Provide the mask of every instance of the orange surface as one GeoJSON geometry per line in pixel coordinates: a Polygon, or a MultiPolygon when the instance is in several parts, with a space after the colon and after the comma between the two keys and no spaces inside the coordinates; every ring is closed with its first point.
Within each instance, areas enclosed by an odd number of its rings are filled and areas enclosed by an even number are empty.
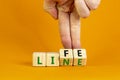
{"type": "Polygon", "coordinates": [[[50,51],[48,52],[56,51],[58,52],[60,48],[63,48],[60,39],[57,20],[52,19],[52,17],[46,13],[44,11],[42,6],[43,0],[0,0],[0,80],[51,80],[55,79],[60,80],[76,80],[74,79],[81,80],[79,79],[86,80],[120,80],[120,19],[120,8],[119,3],[120,5],[120,0],[102,0],[102,2],[98,9],[96,11],[92,11],[90,17],[86,19],[81,19],[82,21],[82,32],[81,34],[82,48],[86,48],[88,57],[88,62],[86,67],[32,67],[32,52],[37,51],[50,51]]]}

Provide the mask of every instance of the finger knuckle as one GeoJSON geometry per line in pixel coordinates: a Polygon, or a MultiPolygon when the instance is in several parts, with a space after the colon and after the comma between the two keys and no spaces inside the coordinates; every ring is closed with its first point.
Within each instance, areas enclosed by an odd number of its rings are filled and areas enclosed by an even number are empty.
{"type": "Polygon", "coordinates": [[[43,9],[46,11],[48,11],[48,9],[44,4],[43,9]]]}
{"type": "Polygon", "coordinates": [[[98,7],[98,5],[94,4],[95,5],[91,5],[90,9],[92,10],[96,10],[98,7]]]}
{"type": "Polygon", "coordinates": [[[82,14],[81,15],[82,18],[86,18],[91,14],[89,13],[91,12],[87,11],[82,14]]]}
{"type": "Polygon", "coordinates": [[[67,7],[59,7],[59,10],[65,12],[69,12],[71,10],[67,7]]]}
{"type": "Polygon", "coordinates": [[[90,5],[90,9],[93,10],[97,9],[99,4],[99,2],[97,2],[93,0],[92,0],[90,5]]]}

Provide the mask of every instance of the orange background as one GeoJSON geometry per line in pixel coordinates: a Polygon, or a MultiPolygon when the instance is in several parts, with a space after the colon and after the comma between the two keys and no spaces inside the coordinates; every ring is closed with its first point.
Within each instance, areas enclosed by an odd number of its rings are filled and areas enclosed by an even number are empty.
{"type": "Polygon", "coordinates": [[[51,16],[44,12],[43,7],[43,0],[0,0],[0,80],[25,80],[29,79],[30,80],[38,80],[36,79],[43,80],[59,79],[62,80],[76,80],[74,79],[81,80],[79,79],[86,80],[107,80],[105,79],[114,80],[119,80],[120,78],[120,19],[120,5],[120,0],[102,0],[101,4],[97,10],[96,11],[92,11],[90,17],[86,19],[81,19],[82,21],[82,30],[81,35],[82,47],[86,49],[88,58],[87,66],[83,67],[32,67],[32,52],[39,51],[46,51],[44,52],[50,51],[48,52],[56,51],[58,52],[60,48],[63,48],[60,39],[58,27],[58,21],[53,19],[51,16]]]}

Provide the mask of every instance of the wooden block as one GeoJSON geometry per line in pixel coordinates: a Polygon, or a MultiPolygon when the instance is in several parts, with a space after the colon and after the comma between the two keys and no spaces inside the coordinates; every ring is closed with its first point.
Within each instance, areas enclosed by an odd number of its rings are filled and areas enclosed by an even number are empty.
{"type": "Polygon", "coordinates": [[[62,66],[63,65],[67,65],[72,66],[73,64],[73,56],[72,49],[60,49],[60,65],[62,66]]]}
{"type": "Polygon", "coordinates": [[[46,66],[46,53],[44,52],[34,52],[33,55],[33,66],[46,66]]]}
{"type": "Polygon", "coordinates": [[[84,49],[75,49],[73,50],[74,60],[74,65],[77,66],[82,66],[86,65],[87,58],[86,54],[86,50],[84,49]]]}
{"type": "Polygon", "coordinates": [[[47,52],[47,66],[59,66],[59,53],[55,52],[47,52]]]}

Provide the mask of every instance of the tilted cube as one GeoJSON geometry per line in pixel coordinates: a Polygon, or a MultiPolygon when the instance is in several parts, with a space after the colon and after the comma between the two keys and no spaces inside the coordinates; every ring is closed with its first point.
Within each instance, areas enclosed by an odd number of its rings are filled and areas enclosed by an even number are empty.
{"type": "Polygon", "coordinates": [[[74,61],[74,66],[82,66],[86,65],[87,60],[86,51],[85,49],[73,49],[74,61]]]}
{"type": "Polygon", "coordinates": [[[73,56],[72,49],[60,49],[60,64],[61,66],[65,65],[72,66],[73,64],[73,56]]]}

